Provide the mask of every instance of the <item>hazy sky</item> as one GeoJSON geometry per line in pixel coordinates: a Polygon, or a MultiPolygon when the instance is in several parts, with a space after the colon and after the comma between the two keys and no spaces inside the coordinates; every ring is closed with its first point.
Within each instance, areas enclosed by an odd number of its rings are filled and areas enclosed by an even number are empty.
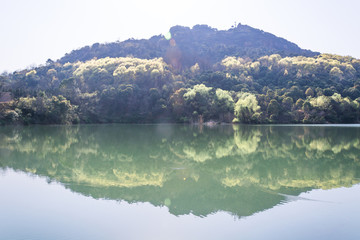
{"type": "Polygon", "coordinates": [[[72,50],[98,42],[111,42],[119,40],[146,38],[167,32],[172,25],[192,26],[198,24],[206,24],[217,29],[228,29],[236,22],[258,28],[284,38],[297,44],[302,48],[323,52],[352,56],[360,59],[360,0],[224,0],[218,1],[206,0],[131,0],[127,1],[119,0],[0,0],[0,73],[6,70],[12,71],[33,65],[42,64],[49,58],[56,60],[72,50]]]}

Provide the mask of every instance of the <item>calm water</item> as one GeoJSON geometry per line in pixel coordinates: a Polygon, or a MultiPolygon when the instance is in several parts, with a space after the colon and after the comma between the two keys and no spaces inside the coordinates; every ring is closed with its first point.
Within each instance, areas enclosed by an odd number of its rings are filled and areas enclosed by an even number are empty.
{"type": "Polygon", "coordinates": [[[208,127],[173,125],[88,125],[84,126],[50,126],[0,127],[0,239],[360,239],[359,223],[360,205],[360,126],[224,126],[208,127]]]}

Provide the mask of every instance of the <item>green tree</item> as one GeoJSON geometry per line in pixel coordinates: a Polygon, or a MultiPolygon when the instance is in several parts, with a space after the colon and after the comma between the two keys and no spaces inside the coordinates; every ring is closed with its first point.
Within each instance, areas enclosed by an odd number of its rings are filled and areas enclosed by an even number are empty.
{"type": "Polygon", "coordinates": [[[267,113],[269,117],[270,121],[274,122],[277,121],[281,108],[279,103],[274,99],[272,99],[269,104],[267,108],[267,113]]]}
{"type": "Polygon", "coordinates": [[[314,97],[315,94],[313,90],[309,87],[305,92],[305,95],[308,97],[314,97]]]}
{"type": "Polygon", "coordinates": [[[233,99],[228,91],[220,89],[216,89],[214,103],[215,101],[214,111],[213,115],[219,117],[217,118],[221,121],[231,122],[232,118],[232,114],[234,113],[234,103],[233,99]]]}
{"type": "MultiPolygon", "coordinates": [[[[255,95],[254,94],[246,93],[242,93],[240,94],[239,95],[239,100],[236,102],[235,107],[235,117],[234,122],[250,123],[254,121],[253,117],[255,113],[257,113],[260,109],[260,105],[259,107],[258,102],[255,95]]],[[[257,114],[256,117],[258,117],[257,114]]]]}
{"type": "Polygon", "coordinates": [[[213,88],[207,87],[205,85],[201,84],[200,85],[196,85],[192,88],[187,91],[183,96],[189,110],[188,111],[194,113],[192,112],[197,112],[199,119],[200,123],[202,119],[209,117],[213,103],[214,105],[213,99],[210,98],[211,94],[211,91],[213,91],[213,88]]]}

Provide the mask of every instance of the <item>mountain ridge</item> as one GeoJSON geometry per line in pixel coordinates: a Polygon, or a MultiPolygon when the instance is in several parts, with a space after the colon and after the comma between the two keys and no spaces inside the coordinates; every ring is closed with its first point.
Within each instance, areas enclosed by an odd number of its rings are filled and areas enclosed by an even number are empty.
{"type": "Polygon", "coordinates": [[[130,56],[145,59],[149,59],[162,57],[168,63],[172,63],[176,69],[188,68],[197,63],[203,68],[207,69],[227,56],[232,56],[245,58],[249,58],[253,60],[265,55],[278,54],[283,57],[288,56],[305,56],[310,57],[320,54],[309,50],[302,49],[297,45],[287,40],[270,33],[245,25],[238,24],[238,25],[227,30],[218,30],[207,25],[196,25],[191,28],[177,25],[170,28],[169,32],[172,39],[166,39],[164,35],[155,35],[148,39],[129,39],[121,42],[103,43],[104,44],[96,43],[90,46],[86,46],[66,54],[57,61],[63,64],[67,62],[86,61],[94,58],[115,57],[125,57],[130,56]]]}

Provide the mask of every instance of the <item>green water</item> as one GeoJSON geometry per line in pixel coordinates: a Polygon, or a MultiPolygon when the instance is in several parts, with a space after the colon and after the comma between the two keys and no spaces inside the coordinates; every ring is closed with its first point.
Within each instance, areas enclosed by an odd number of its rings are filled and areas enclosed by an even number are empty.
{"type": "MultiPolygon", "coordinates": [[[[359,125],[335,126],[264,126],[234,125],[208,127],[181,125],[87,125],[83,126],[48,126],[0,127],[0,165],[2,172],[0,179],[0,194],[7,197],[0,198],[0,211],[4,213],[0,219],[0,239],[44,239],[59,236],[58,230],[72,222],[74,212],[87,216],[84,225],[99,226],[94,223],[103,217],[102,223],[109,221],[101,230],[94,227],[68,231],[56,239],[100,239],[119,239],[109,229],[113,221],[125,221],[129,226],[121,231],[126,239],[168,239],[170,233],[173,239],[220,239],[225,236],[229,239],[240,239],[237,230],[252,222],[253,226],[240,231],[248,239],[259,239],[261,232],[269,231],[255,223],[266,222],[266,216],[270,213],[269,221],[287,222],[284,216],[277,215],[286,208],[291,208],[285,212],[294,211],[294,226],[286,228],[290,233],[296,231],[302,232],[305,223],[295,219],[307,211],[313,218],[322,218],[318,226],[345,225],[347,239],[357,239],[359,235],[353,221],[347,222],[348,215],[347,211],[359,214],[360,202],[350,200],[359,198],[360,166],[360,129],[359,125]],[[141,226],[139,218],[155,219],[143,225],[142,230],[160,227],[157,222],[168,222],[167,231],[134,237],[130,233],[141,226]],[[337,210],[334,218],[342,222],[329,222],[325,213],[314,214],[307,208],[321,209],[325,212],[338,207],[347,209],[337,210]],[[176,226],[186,227],[201,225],[194,235],[184,236],[177,234],[180,230],[176,226]],[[97,214],[89,215],[89,209],[78,210],[90,201],[103,207],[89,206],[90,210],[98,209],[97,214]],[[30,225],[42,226],[47,223],[50,230],[45,234],[30,225]],[[121,210],[118,216],[101,215],[108,211],[115,212],[121,210]],[[68,206],[50,204],[54,201],[63,201],[68,206]],[[350,203],[346,203],[341,197],[348,196],[350,203]],[[26,205],[26,198],[32,199],[32,204],[26,205]],[[69,219],[63,222],[54,221],[60,218],[69,219]],[[26,191],[26,197],[18,193],[26,191]],[[133,225],[130,221],[131,217],[135,217],[133,225]],[[174,216],[179,222],[173,222],[174,216]]],[[[346,234],[335,229],[313,230],[322,238],[342,237],[346,234]]],[[[282,239],[278,233],[266,234],[266,239],[282,239]]]]}

